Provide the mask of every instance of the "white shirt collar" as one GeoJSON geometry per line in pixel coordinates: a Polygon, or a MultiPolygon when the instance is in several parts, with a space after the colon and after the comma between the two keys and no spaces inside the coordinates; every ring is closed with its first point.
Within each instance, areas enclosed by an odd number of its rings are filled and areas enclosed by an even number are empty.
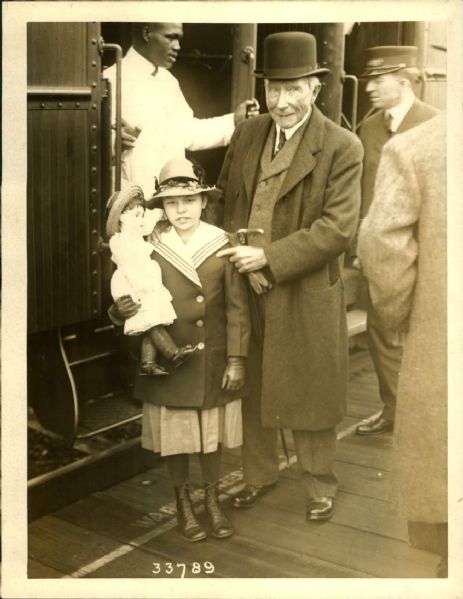
{"type": "Polygon", "coordinates": [[[398,128],[413,104],[415,100],[414,94],[409,94],[403,101],[397,105],[385,111],[386,114],[390,114],[392,118],[391,127],[391,131],[395,132],[398,128]]]}
{"type": "MultiPolygon", "coordinates": [[[[287,129],[284,129],[285,138],[287,142],[296,132],[308,119],[311,115],[312,109],[310,108],[304,118],[291,128],[287,129]]],[[[275,150],[277,148],[280,132],[280,126],[276,123],[276,135],[275,150]]]]}
{"type": "Polygon", "coordinates": [[[152,76],[158,72],[159,68],[154,65],[131,46],[127,52],[124,58],[125,66],[125,70],[129,72],[131,71],[138,74],[142,74],[144,76],[152,76]]]}

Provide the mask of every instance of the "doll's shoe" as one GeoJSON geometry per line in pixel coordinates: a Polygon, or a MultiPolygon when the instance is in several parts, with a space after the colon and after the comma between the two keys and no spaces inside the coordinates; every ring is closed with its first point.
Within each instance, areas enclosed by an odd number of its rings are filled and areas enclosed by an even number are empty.
{"type": "Polygon", "coordinates": [[[159,365],[154,362],[143,362],[140,366],[139,374],[149,376],[162,376],[170,374],[165,368],[159,365]]]}
{"type": "Polygon", "coordinates": [[[176,368],[183,364],[198,348],[197,346],[188,345],[183,347],[179,348],[175,355],[171,359],[172,366],[176,368]]]}

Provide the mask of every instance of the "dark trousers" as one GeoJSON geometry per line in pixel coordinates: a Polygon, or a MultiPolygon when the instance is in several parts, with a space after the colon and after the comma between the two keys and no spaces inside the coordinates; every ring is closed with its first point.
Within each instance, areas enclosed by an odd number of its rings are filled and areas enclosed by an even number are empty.
{"type": "Polygon", "coordinates": [[[398,332],[385,330],[370,299],[368,297],[367,316],[367,328],[369,349],[375,369],[378,380],[381,400],[383,404],[382,417],[388,420],[394,421],[398,381],[402,358],[402,343],[398,332]]]}

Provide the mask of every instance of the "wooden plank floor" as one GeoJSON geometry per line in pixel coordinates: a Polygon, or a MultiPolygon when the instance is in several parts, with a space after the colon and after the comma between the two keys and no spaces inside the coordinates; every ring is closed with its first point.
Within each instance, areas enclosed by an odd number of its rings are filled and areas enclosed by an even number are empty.
{"type": "MultiPolygon", "coordinates": [[[[223,459],[221,484],[223,505],[233,522],[237,534],[226,540],[209,539],[193,545],[183,541],[177,531],[172,493],[166,473],[162,467],[150,470],[104,491],[93,494],[57,512],[32,522],[29,529],[29,578],[85,577],[90,578],[222,577],[257,578],[362,578],[366,577],[399,578],[434,577],[438,556],[408,546],[406,522],[393,513],[388,505],[391,435],[363,439],[353,434],[355,424],[380,410],[376,379],[368,355],[361,352],[352,356],[347,415],[338,430],[339,441],[335,468],[339,479],[339,491],[332,520],[321,523],[307,523],[304,514],[304,499],[298,480],[291,435],[287,437],[291,457],[289,469],[282,455],[280,482],[274,490],[264,497],[256,508],[242,511],[232,510],[228,496],[240,488],[240,451],[226,452],[223,459]]],[[[204,521],[200,489],[193,494],[200,520],[204,521]]],[[[196,460],[192,460],[192,477],[199,482],[199,468],[196,460]]]]}

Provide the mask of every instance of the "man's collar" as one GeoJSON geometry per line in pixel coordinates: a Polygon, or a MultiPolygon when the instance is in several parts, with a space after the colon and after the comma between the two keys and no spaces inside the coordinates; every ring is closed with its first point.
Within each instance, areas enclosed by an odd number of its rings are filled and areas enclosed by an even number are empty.
{"type": "Polygon", "coordinates": [[[147,76],[151,76],[157,73],[158,67],[154,65],[131,46],[125,56],[125,65],[128,70],[133,69],[138,74],[146,75],[147,76]]]}
{"type": "Polygon", "coordinates": [[[397,128],[400,124],[410,109],[416,99],[413,93],[407,95],[405,99],[397,105],[385,111],[386,114],[390,114],[393,120],[393,125],[397,128]]]}
{"type": "MultiPolygon", "coordinates": [[[[288,141],[295,133],[309,118],[312,112],[312,108],[309,109],[309,110],[303,118],[295,125],[291,128],[287,129],[284,129],[284,130],[286,141],[288,141]]],[[[280,131],[280,127],[277,123],[276,125],[277,139],[279,138],[280,131]]]]}

